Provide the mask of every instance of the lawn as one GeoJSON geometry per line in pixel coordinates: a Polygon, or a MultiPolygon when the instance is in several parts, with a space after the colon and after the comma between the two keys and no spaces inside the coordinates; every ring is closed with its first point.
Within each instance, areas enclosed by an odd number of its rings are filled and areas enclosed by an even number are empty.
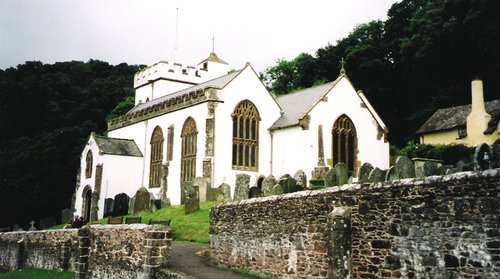
{"type": "Polygon", "coordinates": [[[5,273],[0,273],[0,279],[70,279],[75,278],[74,272],[69,272],[55,271],[36,269],[21,269],[19,270],[13,271],[5,273]]]}

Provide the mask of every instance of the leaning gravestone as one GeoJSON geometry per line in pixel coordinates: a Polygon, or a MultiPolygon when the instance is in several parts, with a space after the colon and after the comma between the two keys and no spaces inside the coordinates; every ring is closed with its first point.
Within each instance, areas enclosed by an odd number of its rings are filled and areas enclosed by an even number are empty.
{"type": "Polygon", "coordinates": [[[390,167],[387,172],[386,175],[385,181],[393,181],[398,179],[395,170],[394,166],[390,166],[390,167]]]}
{"type": "Polygon", "coordinates": [[[332,168],[333,169],[328,170],[325,175],[325,187],[329,187],[338,186],[338,180],[336,174],[336,170],[332,168]]]}
{"type": "Polygon", "coordinates": [[[368,182],[373,183],[384,182],[385,180],[386,175],[386,171],[384,171],[376,167],[370,173],[368,177],[368,182]]]}
{"type": "Polygon", "coordinates": [[[272,195],[273,188],[277,183],[276,178],[275,180],[274,176],[271,175],[264,179],[264,180],[262,184],[262,192],[263,196],[268,196],[272,195]]]}
{"type": "Polygon", "coordinates": [[[333,170],[335,170],[335,174],[337,179],[337,185],[339,185],[340,186],[348,183],[348,172],[347,167],[344,163],[340,162],[334,166],[333,170]]]}
{"type": "Polygon", "coordinates": [[[204,202],[208,199],[206,199],[207,195],[207,181],[205,178],[201,177],[197,177],[193,179],[193,186],[198,187],[199,191],[199,196],[200,202],[204,202]]]}
{"type": "Polygon", "coordinates": [[[188,214],[193,212],[199,210],[200,206],[199,191],[198,187],[194,185],[192,181],[188,181],[183,183],[183,188],[185,192],[184,197],[185,195],[185,214],[188,214]]]}
{"type": "Polygon", "coordinates": [[[297,191],[297,184],[295,180],[288,174],[286,174],[281,177],[280,178],[278,182],[282,187],[285,193],[292,193],[297,191]]]}
{"type": "Polygon", "coordinates": [[[404,156],[400,156],[396,158],[396,159],[394,167],[398,179],[414,178],[415,176],[415,168],[413,162],[408,157],[404,156]]]}
{"type": "Polygon", "coordinates": [[[113,205],[112,216],[114,217],[119,216],[123,216],[129,214],[129,209],[130,199],[128,195],[124,193],[120,193],[120,194],[115,195],[113,205]]]}
{"type": "Polygon", "coordinates": [[[105,217],[112,216],[113,212],[113,206],[114,200],[111,198],[106,198],[104,201],[104,210],[103,217],[105,217]]]}
{"type": "Polygon", "coordinates": [[[301,170],[300,170],[296,172],[293,178],[296,180],[297,190],[299,190],[299,191],[307,189],[307,177],[305,173],[301,170]]]}
{"type": "Polygon", "coordinates": [[[261,190],[257,187],[250,187],[249,192],[249,198],[257,198],[262,196],[262,194],[261,190]]]}
{"type": "Polygon", "coordinates": [[[250,176],[246,174],[237,174],[236,177],[236,183],[234,196],[234,200],[237,201],[243,200],[248,198],[249,189],[250,181],[250,176]]]}
{"type": "Polygon", "coordinates": [[[491,151],[489,145],[488,145],[484,143],[479,145],[478,145],[475,150],[474,156],[475,170],[485,170],[490,168],[490,165],[492,156],[491,151]]]}
{"type": "Polygon", "coordinates": [[[369,182],[369,176],[371,172],[374,168],[373,167],[370,163],[364,163],[361,167],[359,171],[359,182],[361,183],[365,183],[369,182]]]}
{"type": "Polygon", "coordinates": [[[135,197],[134,210],[134,214],[144,211],[150,211],[150,194],[146,188],[142,187],[136,192],[135,197]]]}
{"type": "Polygon", "coordinates": [[[73,210],[69,209],[63,209],[61,212],[61,224],[67,224],[72,220],[73,216],[73,210]]]}
{"type": "Polygon", "coordinates": [[[273,187],[272,194],[275,195],[280,195],[285,193],[285,190],[284,190],[282,185],[278,184],[277,184],[273,187]]]}

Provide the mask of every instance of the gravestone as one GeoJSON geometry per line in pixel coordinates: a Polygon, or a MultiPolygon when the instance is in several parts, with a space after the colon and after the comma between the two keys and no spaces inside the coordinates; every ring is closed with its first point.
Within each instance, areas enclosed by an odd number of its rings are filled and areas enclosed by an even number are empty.
{"type": "Polygon", "coordinates": [[[31,226],[30,227],[28,230],[31,231],[36,231],[37,230],[35,226],[34,227],[35,222],[33,219],[30,223],[31,226]]]}
{"type": "Polygon", "coordinates": [[[114,217],[119,216],[123,216],[129,214],[129,209],[130,199],[128,195],[124,193],[121,193],[114,196],[113,208],[112,212],[114,217]]]}
{"type": "Polygon", "coordinates": [[[370,173],[368,177],[368,182],[373,183],[384,182],[386,177],[386,171],[384,171],[376,167],[370,173]]]}
{"type": "Polygon", "coordinates": [[[74,212],[70,209],[63,209],[61,212],[61,224],[67,224],[72,220],[74,212]]]}
{"type": "Polygon", "coordinates": [[[231,192],[231,188],[229,184],[224,183],[219,186],[219,187],[221,190],[222,196],[223,194],[223,199],[227,202],[232,201],[231,192]]]}
{"type": "Polygon", "coordinates": [[[152,212],[156,212],[158,210],[162,208],[162,201],[163,200],[154,198],[150,200],[151,204],[150,207],[152,212]]]}
{"type": "Polygon", "coordinates": [[[340,186],[341,186],[348,183],[348,172],[347,167],[344,163],[340,162],[334,166],[335,173],[337,180],[337,185],[340,186]]]}
{"type": "Polygon", "coordinates": [[[248,196],[250,185],[250,176],[246,174],[237,174],[236,177],[235,191],[234,196],[234,200],[237,201],[243,200],[248,198],[248,196]]]}
{"type": "Polygon", "coordinates": [[[262,196],[262,194],[261,190],[257,187],[253,186],[255,187],[250,187],[249,192],[249,197],[247,198],[257,198],[262,196]]]}
{"type": "Polygon", "coordinates": [[[104,201],[104,208],[103,217],[113,216],[112,215],[113,210],[113,206],[114,200],[111,198],[106,198],[104,201]]]}
{"type": "Polygon", "coordinates": [[[285,193],[285,190],[284,190],[282,185],[278,184],[277,184],[273,187],[272,194],[275,195],[280,195],[285,193]]]}
{"type": "Polygon", "coordinates": [[[307,189],[307,177],[304,171],[300,170],[296,172],[293,178],[296,180],[296,183],[298,190],[299,191],[307,189]]]}
{"type": "Polygon", "coordinates": [[[144,211],[150,211],[150,198],[151,200],[150,194],[146,188],[142,187],[136,192],[135,197],[134,210],[134,214],[144,211]]]}
{"type": "Polygon", "coordinates": [[[395,164],[394,166],[397,178],[399,179],[414,178],[415,176],[415,168],[413,162],[408,157],[404,156],[400,156],[396,158],[395,164]]]}
{"type": "Polygon", "coordinates": [[[199,198],[200,202],[204,202],[207,201],[207,181],[205,178],[201,177],[197,177],[193,179],[193,186],[198,187],[199,191],[199,198]]]}
{"type": "Polygon", "coordinates": [[[167,161],[166,163],[162,165],[161,171],[160,190],[158,194],[158,196],[161,201],[161,208],[166,208],[171,206],[171,202],[169,198],[167,197],[168,187],[168,182],[169,166],[169,162],[167,161]]]}
{"type": "Polygon", "coordinates": [[[464,161],[460,160],[456,163],[456,171],[458,172],[462,172],[464,169],[465,165],[466,165],[464,161]]]}
{"type": "Polygon", "coordinates": [[[199,190],[197,186],[194,186],[194,184],[192,181],[188,181],[183,183],[183,188],[185,192],[185,214],[188,214],[197,211],[200,207],[199,190]]]}
{"type": "Polygon", "coordinates": [[[491,153],[492,157],[491,158],[491,162],[490,167],[493,168],[500,168],[500,140],[498,140],[492,145],[491,149],[491,153]]]}
{"type": "Polygon", "coordinates": [[[444,174],[444,170],[442,174],[440,171],[441,163],[439,163],[435,161],[428,161],[424,163],[423,166],[424,175],[427,176],[440,175],[444,174]]]}
{"type": "Polygon", "coordinates": [[[275,180],[274,176],[271,175],[264,179],[264,180],[262,184],[262,192],[263,196],[268,196],[272,195],[273,188],[277,183],[276,178],[275,180]]]}
{"type": "Polygon", "coordinates": [[[385,181],[393,181],[398,179],[397,176],[394,166],[390,166],[390,167],[387,172],[386,176],[385,181]]]}
{"type": "Polygon", "coordinates": [[[369,163],[364,163],[361,167],[359,171],[359,182],[361,183],[365,183],[369,182],[369,176],[373,169],[374,169],[372,165],[369,163]]]}
{"type": "Polygon", "coordinates": [[[488,145],[484,143],[479,145],[478,145],[475,150],[474,156],[475,170],[485,170],[490,168],[491,160],[492,156],[491,151],[489,145],[488,145]]]}
{"type": "MultiPolygon", "coordinates": [[[[129,200],[128,214],[130,215],[134,214],[135,201],[135,197],[131,197],[129,200]]],[[[116,203],[116,200],[115,201],[116,203]]]]}
{"type": "Polygon", "coordinates": [[[297,191],[297,184],[295,180],[288,174],[286,174],[281,177],[280,178],[278,182],[282,187],[285,193],[292,193],[297,191]]]}
{"type": "Polygon", "coordinates": [[[336,170],[332,168],[326,172],[324,179],[325,187],[329,187],[338,186],[338,180],[336,174],[336,170]]]}

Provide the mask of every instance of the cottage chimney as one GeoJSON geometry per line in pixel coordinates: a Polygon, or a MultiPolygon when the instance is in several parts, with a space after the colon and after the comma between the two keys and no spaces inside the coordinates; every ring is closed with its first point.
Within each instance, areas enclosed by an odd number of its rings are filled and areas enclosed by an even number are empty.
{"type": "Polygon", "coordinates": [[[476,113],[486,113],[484,101],[483,88],[483,84],[482,80],[473,80],[471,83],[472,103],[471,114],[476,113]]]}
{"type": "Polygon", "coordinates": [[[472,96],[471,111],[467,118],[467,139],[468,145],[473,146],[477,145],[485,141],[484,137],[484,133],[487,129],[489,121],[491,120],[491,116],[486,112],[484,100],[483,89],[483,82],[480,80],[473,80],[471,83],[471,98],[472,96]]]}

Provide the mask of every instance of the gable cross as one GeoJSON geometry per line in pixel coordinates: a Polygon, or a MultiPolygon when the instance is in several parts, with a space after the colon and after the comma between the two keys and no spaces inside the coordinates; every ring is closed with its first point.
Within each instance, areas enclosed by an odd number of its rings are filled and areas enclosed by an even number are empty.
{"type": "Polygon", "coordinates": [[[346,63],[343,57],[342,57],[341,61],[340,59],[341,67],[340,74],[343,75],[347,74],[346,73],[346,71],[344,67],[344,66],[346,63]]]}

